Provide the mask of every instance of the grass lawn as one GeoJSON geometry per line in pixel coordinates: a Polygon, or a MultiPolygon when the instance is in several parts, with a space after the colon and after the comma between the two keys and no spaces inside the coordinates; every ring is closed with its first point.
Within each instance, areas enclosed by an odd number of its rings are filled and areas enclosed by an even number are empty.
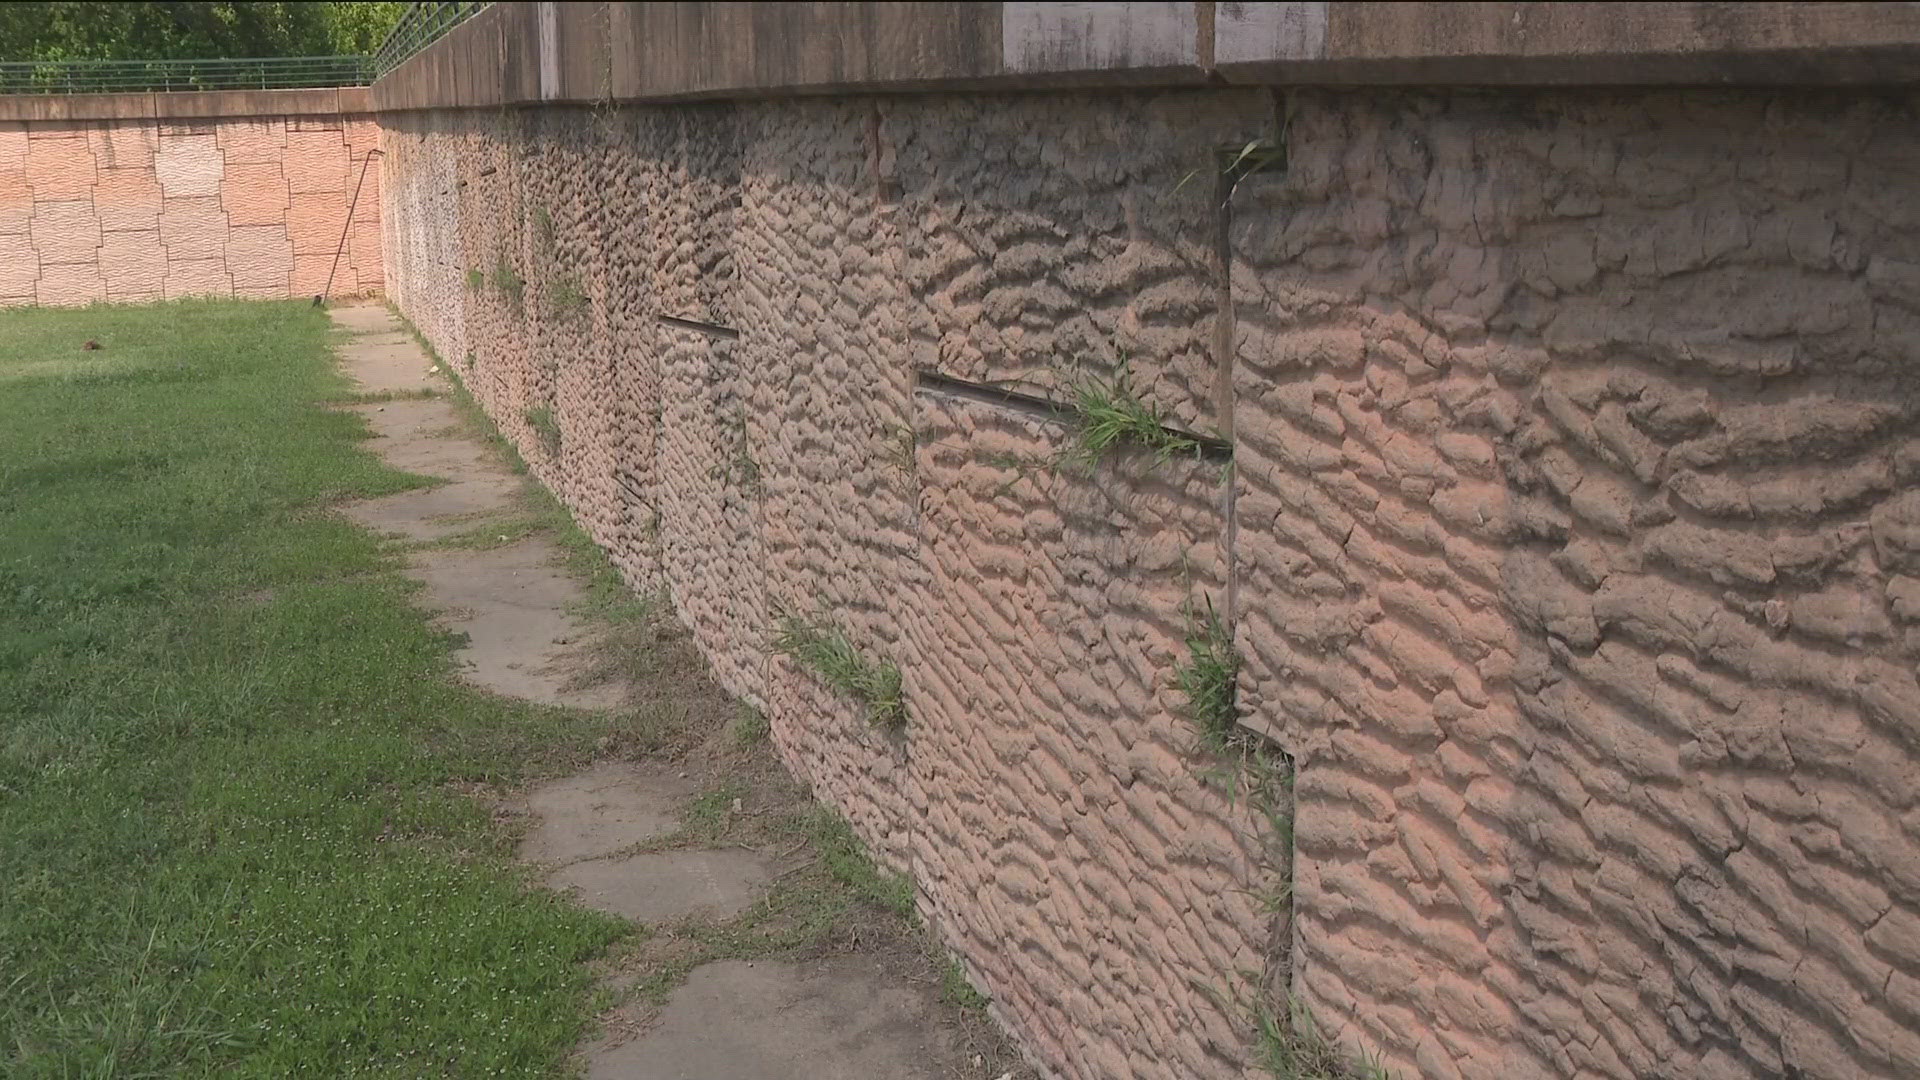
{"type": "Polygon", "coordinates": [[[584,753],[605,722],[491,698],[450,680],[450,642],[408,604],[409,586],[375,538],[326,510],[331,503],[414,485],[360,448],[361,419],[320,405],[348,389],[332,371],[327,316],[303,303],[184,302],[157,306],[0,312],[0,1073],[10,1077],[262,1076],[539,1076],[559,1071],[593,1006],[584,965],[620,933],[618,924],[526,886],[482,806],[459,793],[457,781],[514,779],[584,753]]]}

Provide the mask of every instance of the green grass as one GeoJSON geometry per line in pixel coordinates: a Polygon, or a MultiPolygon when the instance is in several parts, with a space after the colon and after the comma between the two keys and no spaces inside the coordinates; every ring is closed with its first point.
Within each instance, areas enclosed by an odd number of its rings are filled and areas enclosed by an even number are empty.
{"type": "Polygon", "coordinates": [[[1192,620],[1186,635],[1187,659],[1175,671],[1175,686],[1186,698],[1185,711],[1205,748],[1216,754],[1225,754],[1238,749],[1243,739],[1239,723],[1237,684],[1240,661],[1229,631],[1213,610],[1209,601],[1205,618],[1192,620]]]}
{"type": "Polygon", "coordinates": [[[582,310],[587,306],[588,298],[577,276],[569,274],[557,276],[550,281],[547,290],[547,294],[550,306],[556,313],[569,314],[582,310]]]}
{"type": "Polygon", "coordinates": [[[327,355],[329,320],[305,303],[195,303],[0,314],[0,766],[0,1073],[12,1077],[549,1076],[561,1070],[593,1007],[584,960],[618,937],[618,924],[528,886],[483,806],[457,792],[461,782],[509,783],[584,759],[609,721],[498,700],[451,680],[451,641],[413,608],[395,554],[327,508],[335,502],[418,486],[363,451],[364,421],[318,403],[348,396],[327,355]],[[80,363],[85,338],[105,346],[80,363]]]}
{"type": "Polygon", "coordinates": [[[538,240],[544,249],[550,250],[554,246],[555,230],[553,219],[549,210],[543,206],[536,206],[532,211],[531,216],[538,240]]]}
{"type": "Polygon", "coordinates": [[[1070,446],[1062,453],[1062,465],[1090,471],[1110,454],[1126,448],[1136,448],[1150,453],[1158,464],[1180,455],[1199,456],[1203,446],[1195,439],[1168,428],[1162,411],[1133,393],[1124,370],[1110,379],[1089,378],[1073,385],[1073,426],[1070,446]]]}
{"type": "Polygon", "coordinates": [[[527,407],[523,412],[523,419],[533,431],[540,444],[549,458],[557,458],[561,447],[562,433],[553,410],[549,405],[527,407]]]}
{"type": "Polygon", "coordinates": [[[1350,1057],[1326,1037],[1310,1011],[1303,1002],[1291,1001],[1287,1016],[1267,1007],[1254,1012],[1256,1060],[1259,1067],[1277,1080],[1391,1080],[1391,1075],[1375,1057],[1350,1057]]]}
{"type": "Polygon", "coordinates": [[[491,283],[494,289],[511,299],[516,304],[521,302],[524,297],[525,283],[524,278],[503,255],[496,262],[491,278],[491,283]]]}
{"type": "Polygon", "coordinates": [[[471,291],[478,292],[485,286],[487,279],[486,274],[478,268],[468,268],[465,273],[466,287],[471,291]]]}
{"type": "Polygon", "coordinates": [[[899,668],[888,661],[873,662],[864,657],[840,629],[824,621],[792,616],[784,618],[771,646],[813,671],[822,681],[840,693],[863,704],[871,723],[895,731],[905,728],[907,718],[899,668]]]}

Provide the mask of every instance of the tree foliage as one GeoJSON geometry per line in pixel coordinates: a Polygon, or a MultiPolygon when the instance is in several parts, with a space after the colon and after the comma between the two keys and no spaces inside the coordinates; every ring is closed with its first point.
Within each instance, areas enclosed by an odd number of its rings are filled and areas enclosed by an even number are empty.
{"type": "Polygon", "coordinates": [[[157,2],[137,3],[27,2],[0,4],[0,60],[139,59],[198,59],[328,55],[372,52],[407,4],[383,2],[157,2]]]}

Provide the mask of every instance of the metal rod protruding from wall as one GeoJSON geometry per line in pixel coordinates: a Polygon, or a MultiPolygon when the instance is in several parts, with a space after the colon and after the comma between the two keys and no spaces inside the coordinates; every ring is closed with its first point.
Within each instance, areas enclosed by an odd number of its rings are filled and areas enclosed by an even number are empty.
{"type": "Polygon", "coordinates": [[[383,156],[383,151],[377,147],[368,151],[363,160],[363,166],[352,197],[341,237],[331,264],[328,278],[322,293],[315,297],[314,306],[321,306],[330,294],[331,284],[336,272],[339,259],[349,236],[353,217],[359,196],[364,184],[365,174],[375,156],[383,156]]]}

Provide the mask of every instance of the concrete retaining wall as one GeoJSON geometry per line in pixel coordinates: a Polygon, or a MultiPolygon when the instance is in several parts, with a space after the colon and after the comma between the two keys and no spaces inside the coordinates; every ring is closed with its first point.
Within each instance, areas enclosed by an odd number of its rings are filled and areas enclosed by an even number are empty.
{"type": "Polygon", "coordinates": [[[366,169],[366,183],[348,229],[349,203],[380,133],[361,92],[340,112],[344,91],[261,92],[0,99],[0,141],[0,305],[143,301],[189,295],[279,298],[320,294],[344,234],[348,240],[331,287],[335,296],[379,292],[383,284],[379,224],[379,168],[366,169]]]}
{"type": "Polygon", "coordinates": [[[1915,103],[1910,95],[1678,91],[1518,94],[1190,90],[819,99],[619,108],[384,113],[390,291],[638,588],[667,593],[730,688],[767,710],[786,761],[922,889],[922,906],[1039,1061],[1063,1077],[1212,1078],[1243,1074],[1249,1035],[1228,998],[1283,1010],[1296,997],[1350,1048],[1378,1052],[1396,1076],[1898,1078],[1920,1066],[1920,501],[1920,231],[1915,103]],[[1212,786],[1170,686],[1194,603],[1225,611],[1242,654],[1245,720],[1294,755],[1292,848],[1212,786]],[[987,382],[1066,402],[1075,380],[1120,371],[1174,424],[1230,437],[1235,464],[1125,456],[1084,477],[1046,465],[1068,436],[1056,414],[954,390],[987,382]],[[766,646],[780,612],[821,612],[903,670],[910,722],[895,738],[766,646]],[[1275,133],[1284,110],[1289,170],[1216,183],[1216,151],[1275,133]],[[1291,858],[1294,914],[1275,920],[1259,902],[1291,858]],[[541,408],[559,420],[557,453],[527,423],[541,408]]]}
{"type": "Polygon", "coordinates": [[[1053,385],[1136,356],[1140,384],[1187,418],[1207,409],[1210,277],[1206,196],[1169,197],[1187,160],[1269,114],[1265,94],[1163,98],[825,102],[647,110],[388,115],[388,229],[394,296],[639,589],[668,593],[729,688],[765,709],[787,764],[849,818],[889,864],[914,873],[927,912],[1041,1059],[1080,1076],[1222,1076],[1236,1071],[1245,1041],[1207,989],[1249,995],[1273,937],[1256,897],[1262,866],[1248,811],[1207,787],[1170,687],[1188,598],[1222,594],[1224,482],[1217,463],[1126,464],[1083,480],[1021,465],[1061,445],[1059,423],[916,386],[916,370],[1053,385]],[[829,613],[865,652],[902,668],[911,718],[904,736],[890,736],[767,645],[780,612],[829,613]],[[548,407],[560,422],[557,454],[531,431],[525,413],[548,407]],[[499,286],[503,261],[525,285],[520,298],[499,286]],[[587,304],[563,309],[556,298],[577,285],[587,304]]]}

